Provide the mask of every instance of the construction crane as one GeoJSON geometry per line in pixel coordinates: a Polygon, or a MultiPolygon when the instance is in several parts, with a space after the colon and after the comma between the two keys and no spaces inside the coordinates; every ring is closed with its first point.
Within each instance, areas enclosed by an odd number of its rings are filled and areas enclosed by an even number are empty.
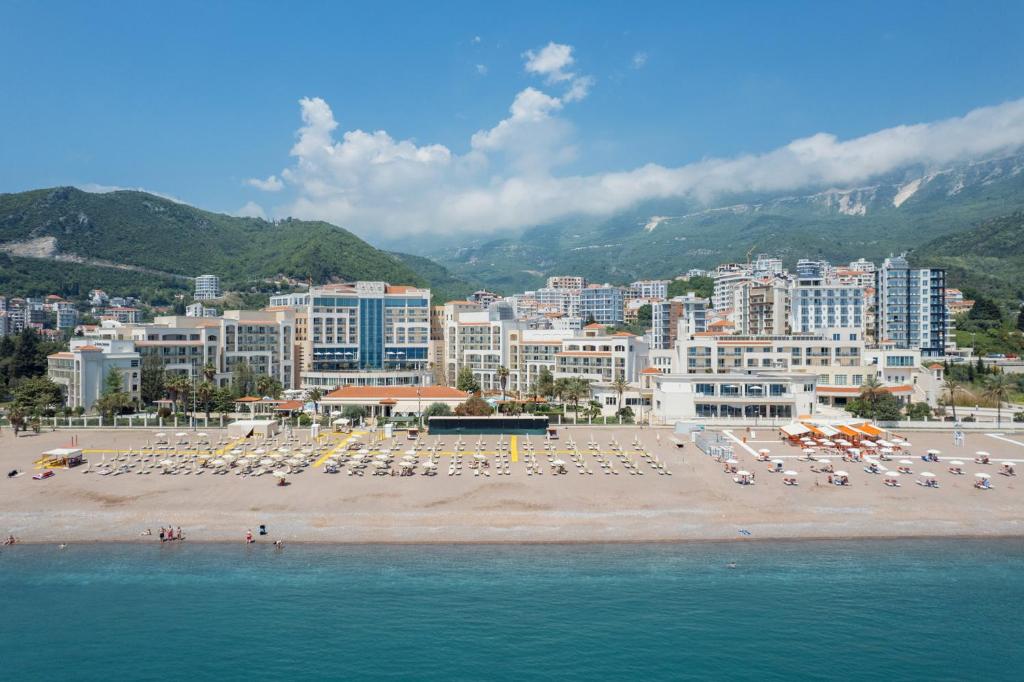
{"type": "Polygon", "coordinates": [[[750,265],[751,261],[751,256],[754,251],[755,250],[757,245],[755,244],[750,247],[746,254],[746,262],[748,266],[750,265]]]}

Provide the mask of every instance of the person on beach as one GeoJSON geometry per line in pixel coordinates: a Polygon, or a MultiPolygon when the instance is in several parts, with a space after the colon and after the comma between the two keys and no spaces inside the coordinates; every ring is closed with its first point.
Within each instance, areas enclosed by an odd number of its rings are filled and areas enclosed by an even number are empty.
{"type": "Polygon", "coordinates": [[[159,538],[161,542],[165,542],[165,530],[162,526],[159,530],[159,538]]]}
{"type": "Polygon", "coordinates": [[[17,542],[15,537],[11,533],[8,537],[3,543],[6,547],[6,545],[13,545],[17,542]]]}
{"type": "Polygon", "coordinates": [[[167,533],[166,537],[167,541],[172,541],[175,539],[173,526],[167,529],[167,533]]]}
{"type": "Polygon", "coordinates": [[[283,550],[284,545],[282,540],[276,540],[274,543],[275,548],[279,550],[283,550]]]}
{"type": "Polygon", "coordinates": [[[141,533],[142,536],[152,536],[152,530],[147,528],[144,532],[141,533]]]}
{"type": "Polygon", "coordinates": [[[180,526],[179,525],[176,532],[177,538],[179,541],[184,540],[184,536],[180,526]]]}
{"type": "Polygon", "coordinates": [[[255,542],[251,529],[250,529],[246,531],[245,540],[246,544],[250,544],[255,542]]]}

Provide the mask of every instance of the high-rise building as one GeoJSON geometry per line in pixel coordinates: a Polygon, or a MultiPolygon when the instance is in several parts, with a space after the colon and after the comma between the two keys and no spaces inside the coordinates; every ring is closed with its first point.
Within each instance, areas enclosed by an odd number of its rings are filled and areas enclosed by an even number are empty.
{"type": "Polygon", "coordinates": [[[911,268],[905,255],[887,258],[876,274],[876,322],[879,342],[890,341],[899,349],[919,349],[924,357],[944,356],[949,325],[949,320],[945,297],[945,270],[936,268],[911,268]]]}
{"type": "Polygon", "coordinates": [[[789,323],[791,333],[809,333],[828,328],[836,328],[864,330],[866,321],[865,314],[865,293],[863,287],[827,283],[809,284],[805,280],[791,288],[791,308],[789,323]]]}
{"type": "Polygon", "coordinates": [[[679,333],[687,334],[706,331],[706,317],[709,304],[709,299],[699,297],[693,292],[689,292],[684,296],[678,296],[668,300],[651,304],[652,314],[651,348],[658,350],[672,349],[679,333]]]}
{"type": "Polygon", "coordinates": [[[631,283],[627,290],[627,298],[632,299],[666,299],[668,296],[668,280],[640,280],[631,283]]]}
{"type": "Polygon", "coordinates": [[[430,383],[429,362],[430,334],[430,290],[375,281],[350,283],[311,288],[308,324],[309,348],[307,370],[302,373],[302,385],[306,388],[332,389],[346,385],[394,386],[401,385],[424,385],[430,383]]]}
{"type": "Polygon", "coordinates": [[[548,278],[546,286],[550,289],[580,290],[587,286],[585,278],[578,276],[572,276],[565,275],[561,276],[553,276],[548,278]]]}
{"type": "Polygon", "coordinates": [[[607,284],[602,285],[591,285],[580,291],[580,316],[585,320],[592,319],[596,322],[605,325],[616,325],[624,323],[624,311],[625,295],[623,289],[607,284]]]}
{"type": "Polygon", "coordinates": [[[216,299],[221,297],[221,290],[219,277],[215,275],[207,274],[195,277],[195,286],[194,299],[198,301],[216,299]]]}

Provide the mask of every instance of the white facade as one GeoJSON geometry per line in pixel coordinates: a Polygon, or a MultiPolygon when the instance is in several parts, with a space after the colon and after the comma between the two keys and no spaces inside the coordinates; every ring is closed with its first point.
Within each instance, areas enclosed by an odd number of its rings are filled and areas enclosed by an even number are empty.
{"type": "Polygon", "coordinates": [[[195,289],[193,298],[198,301],[216,299],[221,297],[221,290],[219,276],[207,274],[196,277],[195,282],[195,289]]]}
{"type": "Polygon", "coordinates": [[[640,280],[631,283],[627,291],[627,297],[631,299],[664,299],[668,297],[668,280],[640,280]]]}
{"type": "Polygon", "coordinates": [[[791,288],[791,310],[789,320],[789,329],[791,333],[810,333],[825,329],[840,328],[864,331],[865,325],[865,290],[861,287],[835,284],[807,285],[798,284],[791,288]]]}
{"type": "Polygon", "coordinates": [[[911,269],[905,256],[887,258],[877,273],[876,310],[876,323],[880,342],[891,341],[899,348],[917,348],[927,357],[941,356],[945,354],[947,338],[952,330],[945,298],[945,270],[932,268],[911,269]]]}
{"type": "Polygon", "coordinates": [[[794,419],[803,414],[813,414],[815,410],[815,376],[776,372],[756,372],[752,373],[730,373],[697,376],[680,374],[655,376],[652,408],[656,420],[667,423],[677,420],[708,418],[775,418],[794,419]]]}
{"type": "Polygon", "coordinates": [[[96,340],[80,338],[71,338],[69,351],[56,353],[48,356],[48,377],[64,387],[66,406],[73,408],[80,407],[89,411],[102,394],[108,374],[114,369],[121,374],[122,389],[135,401],[140,398],[141,370],[141,359],[130,341],[116,340],[96,340]]]}

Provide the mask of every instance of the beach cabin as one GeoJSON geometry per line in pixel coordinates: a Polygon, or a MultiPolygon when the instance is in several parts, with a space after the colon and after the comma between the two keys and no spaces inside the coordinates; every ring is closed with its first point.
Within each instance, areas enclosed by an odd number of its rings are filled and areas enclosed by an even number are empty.
{"type": "Polygon", "coordinates": [[[47,468],[71,468],[79,465],[84,462],[84,458],[82,450],[77,448],[57,448],[42,453],[39,459],[35,462],[36,466],[47,468]]]}

